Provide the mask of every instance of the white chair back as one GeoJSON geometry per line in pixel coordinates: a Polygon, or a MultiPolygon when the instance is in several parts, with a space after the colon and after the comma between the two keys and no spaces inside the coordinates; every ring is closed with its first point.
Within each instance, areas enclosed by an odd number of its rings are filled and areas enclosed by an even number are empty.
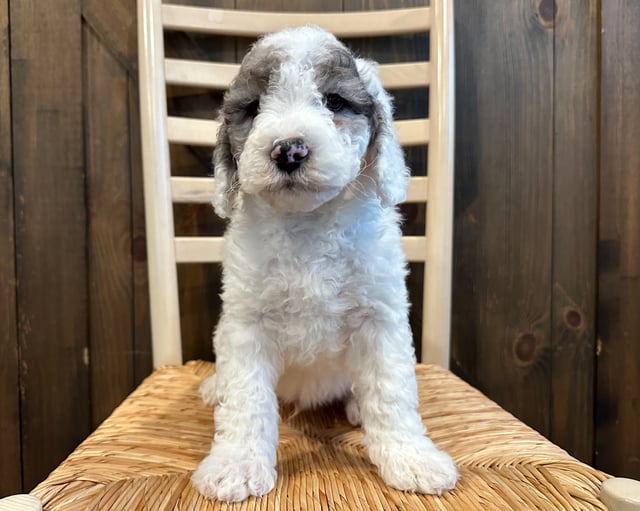
{"type": "Polygon", "coordinates": [[[224,90],[238,71],[238,64],[165,58],[163,36],[166,30],[249,37],[255,37],[290,26],[316,24],[332,32],[338,37],[374,37],[429,32],[430,61],[380,65],[382,83],[390,90],[429,86],[429,117],[396,121],[395,126],[403,147],[428,145],[428,177],[411,177],[407,202],[426,202],[427,232],[422,236],[406,236],[402,239],[408,261],[425,263],[423,304],[422,361],[448,366],[449,358],[453,217],[453,121],[454,117],[453,72],[453,23],[452,0],[433,0],[430,7],[340,13],[283,13],[253,12],[164,4],[159,0],[138,0],[141,124],[153,355],[154,366],[182,363],[176,263],[220,262],[223,237],[174,236],[173,203],[206,203],[211,201],[215,184],[213,178],[176,177],[171,174],[169,151],[170,143],[214,147],[218,124],[215,120],[171,116],[167,114],[167,84],[224,90]]]}

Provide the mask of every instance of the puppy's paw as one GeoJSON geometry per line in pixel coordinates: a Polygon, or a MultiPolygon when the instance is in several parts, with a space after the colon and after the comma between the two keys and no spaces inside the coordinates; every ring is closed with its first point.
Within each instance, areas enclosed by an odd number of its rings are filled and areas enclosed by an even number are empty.
{"type": "Polygon", "coordinates": [[[218,403],[216,392],[216,375],[215,373],[204,380],[201,384],[199,388],[199,392],[204,403],[211,406],[216,406],[218,403]]]}
{"type": "Polygon", "coordinates": [[[370,456],[379,469],[381,476],[388,485],[400,490],[414,492],[439,495],[448,490],[453,489],[458,479],[458,473],[455,463],[448,454],[440,450],[426,437],[420,437],[413,440],[373,446],[370,449],[370,456]]]}
{"type": "Polygon", "coordinates": [[[227,453],[218,453],[214,444],[211,454],[204,459],[197,468],[192,477],[192,483],[197,490],[207,498],[220,500],[228,503],[242,501],[251,496],[260,497],[270,492],[275,487],[276,470],[266,457],[253,453],[242,452],[240,448],[235,455],[227,455],[227,453]]]}

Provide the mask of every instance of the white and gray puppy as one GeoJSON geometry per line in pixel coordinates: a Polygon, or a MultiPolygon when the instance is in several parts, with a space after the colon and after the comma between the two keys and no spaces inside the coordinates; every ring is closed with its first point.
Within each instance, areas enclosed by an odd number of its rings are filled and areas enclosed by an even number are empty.
{"type": "Polygon", "coordinates": [[[312,26],[272,33],[257,42],[243,60],[239,74],[224,97],[217,146],[214,153],[216,185],[214,206],[218,215],[231,219],[225,237],[223,288],[223,312],[214,336],[218,372],[202,385],[203,398],[215,406],[215,434],[211,451],[193,474],[193,484],[204,496],[234,502],[268,493],[275,486],[278,433],[278,398],[305,408],[344,398],[350,422],[362,425],[367,452],[387,484],[401,490],[438,494],[455,486],[458,475],[455,464],[447,454],[437,449],[427,436],[417,409],[418,404],[405,277],[407,272],[396,205],[405,198],[409,175],[392,123],[392,104],[380,81],[374,63],[356,57],[331,34],[312,26]]]}

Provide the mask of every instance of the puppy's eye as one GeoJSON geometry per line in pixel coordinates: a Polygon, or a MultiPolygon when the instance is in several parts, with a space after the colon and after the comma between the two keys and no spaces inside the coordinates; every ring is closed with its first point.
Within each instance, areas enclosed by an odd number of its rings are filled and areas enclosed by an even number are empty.
{"type": "Polygon", "coordinates": [[[347,101],[339,95],[334,93],[326,94],[325,100],[325,104],[326,108],[332,112],[339,112],[345,109],[348,105],[347,101]]]}
{"type": "Polygon", "coordinates": [[[245,111],[247,115],[248,116],[252,118],[256,117],[259,111],[259,109],[260,105],[259,100],[255,100],[251,102],[245,107],[245,111]]]}

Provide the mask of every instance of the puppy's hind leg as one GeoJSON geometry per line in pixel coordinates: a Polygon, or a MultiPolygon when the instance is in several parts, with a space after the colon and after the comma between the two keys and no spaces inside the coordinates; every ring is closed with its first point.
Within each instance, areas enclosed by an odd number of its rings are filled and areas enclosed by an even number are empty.
{"type": "Polygon", "coordinates": [[[389,486],[402,490],[433,494],[439,494],[454,487],[458,477],[456,466],[450,456],[437,448],[427,436],[417,409],[418,403],[415,373],[415,359],[408,322],[404,323],[400,317],[386,321],[379,319],[365,321],[357,333],[353,334],[349,363],[354,385],[354,392],[359,404],[360,416],[365,434],[365,443],[371,460],[378,468],[382,477],[389,486]]]}

